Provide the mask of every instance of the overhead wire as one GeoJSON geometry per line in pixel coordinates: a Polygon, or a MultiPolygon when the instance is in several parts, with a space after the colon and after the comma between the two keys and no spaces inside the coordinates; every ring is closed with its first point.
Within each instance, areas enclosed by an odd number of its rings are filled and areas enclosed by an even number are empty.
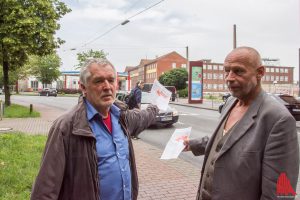
{"type": "Polygon", "coordinates": [[[124,25],[129,22],[129,19],[133,19],[132,18],[137,16],[146,11],[161,3],[166,0],[162,0],[150,6],[139,12],[128,18],[120,23],[117,24],[108,30],[97,37],[87,42],[80,47],[85,47],[87,45],[99,39],[107,34],[116,28],[121,25],[124,25]]]}

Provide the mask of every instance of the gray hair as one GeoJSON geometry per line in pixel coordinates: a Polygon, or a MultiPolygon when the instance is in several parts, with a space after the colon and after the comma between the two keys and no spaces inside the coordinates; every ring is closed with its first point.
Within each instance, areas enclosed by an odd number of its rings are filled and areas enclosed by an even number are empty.
{"type": "Polygon", "coordinates": [[[104,58],[90,58],[89,60],[88,58],[81,68],[80,73],[80,82],[84,85],[86,85],[87,81],[91,75],[91,74],[89,69],[92,64],[98,64],[98,65],[103,67],[109,65],[107,66],[111,66],[115,73],[116,75],[116,70],[114,66],[111,63],[111,62],[104,58]]]}

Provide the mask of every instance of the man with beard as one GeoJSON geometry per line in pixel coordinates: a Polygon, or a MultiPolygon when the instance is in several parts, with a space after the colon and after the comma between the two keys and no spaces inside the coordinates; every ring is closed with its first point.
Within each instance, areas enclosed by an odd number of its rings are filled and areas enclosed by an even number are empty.
{"type": "Polygon", "coordinates": [[[93,200],[103,199],[106,200],[136,200],[138,193],[138,183],[136,166],[131,138],[132,135],[138,134],[154,122],[159,109],[155,106],[150,106],[145,110],[128,110],[126,105],[121,102],[115,101],[116,87],[117,89],[116,71],[112,64],[108,61],[104,59],[89,59],[81,69],[80,78],[80,85],[83,95],[78,104],[71,111],[60,117],[56,120],[50,130],[41,164],[41,168],[35,182],[31,196],[32,200],[68,199],[93,200]]]}
{"type": "Polygon", "coordinates": [[[225,79],[228,88],[232,95],[227,101],[222,110],[219,123],[210,140],[206,137],[192,140],[185,140],[186,150],[190,150],[196,155],[205,155],[202,169],[200,182],[197,195],[197,199],[206,200],[231,200],[236,199],[251,200],[278,199],[282,196],[290,198],[294,197],[298,177],[299,161],[299,150],[295,120],[286,108],[264,92],[261,86],[261,81],[265,71],[262,65],[260,55],[255,49],[248,47],[240,47],[231,51],[226,58],[224,63],[225,79]]]}

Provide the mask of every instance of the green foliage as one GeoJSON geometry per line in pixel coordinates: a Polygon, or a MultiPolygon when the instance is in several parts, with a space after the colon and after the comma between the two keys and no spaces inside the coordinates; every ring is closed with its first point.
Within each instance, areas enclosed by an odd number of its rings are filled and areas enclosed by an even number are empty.
{"type": "Polygon", "coordinates": [[[60,71],[59,69],[61,62],[61,60],[57,54],[48,54],[50,55],[40,56],[31,56],[27,65],[31,66],[30,67],[30,74],[33,75],[40,81],[44,84],[50,84],[55,80],[57,80],[60,75],[60,71]]]}
{"type": "Polygon", "coordinates": [[[40,117],[40,113],[35,111],[33,111],[30,115],[30,110],[29,106],[27,107],[19,105],[13,104],[9,105],[11,106],[5,106],[4,111],[4,117],[7,118],[19,118],[36,117],[40,117]]]}
{"type": "Polygon", "coordinates": [[[186,69],[184,68],[177,68],[165,73],[159,77],[159,82],[164,85],[167,86],[175,86],[177,90],[179,90],[183,89],[187,87],[186,81],[188,80],[188,74],[186,69]]]}
{"type": "Polygon", "coordinates": [[[78,63],[79,61],[78,68],[79,68],[84,64],[87,59],[92,58],[106,58],[107,55],[109,55],[102,50],[98,51],[98,50],[93,51],[95,50],[90,49],[89,51],[80,53],[77,53],[77,57],[78,63]]]}
{"type": "Polygon", "coordinates": [[[39,169],[42,154],[45,144],[46,140],[46,136],[37,135],[33,136],[22,134],[18,132],[14,132],[10,133],[6,133],[0,134],[0,195],[0,199],[4,200],[21,199],[30,199],[31,188],[39,169]]]}
{"type": "Polygon", "coordinates": [[[188,97],[188,88],[187,87],[184,89],[178,90],[179,97],[188,97]]]}
{"type": "Polygon", "coordinates": [[[3,68],[5,95],[6,105],[10,105],[10,96],[8,88],[9,78],[8,72],[24,65],[28,58],[28,55],[44,55],[52,53],[56,48],[65,41],[54,37],[55,33],[61,26],[57,23],[62,16],[71,11],[66,5],[58,0],[28,0],[24,1],[6,0],[1,2],[0,7],[0,53],[0,64],[3,68]]]}

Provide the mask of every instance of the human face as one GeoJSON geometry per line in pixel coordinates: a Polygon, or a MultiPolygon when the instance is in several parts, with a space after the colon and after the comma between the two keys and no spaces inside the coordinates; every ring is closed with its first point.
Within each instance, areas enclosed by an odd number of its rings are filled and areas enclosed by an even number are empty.
{"type": "Polygon", "coordinates": [[[254,55],[245,50],[241,49],[241,50],[234,51],[227,56],[224,63],[225,76],[225,80],[229,90],[233,96],[241,100],[248,101],[246,100],[251,98],[256,96],[260,92],[261,88],[259,83],[260,79],[263,74],[263,67],[254,65],[253,58],[254,55]]]}
{"type": "Polygon", "coordinates": [[[109,110],[115,99],[116,89],[117,85],[115,76],[115,72],[111,66],[107,65],[101,65],[94,63],[89,67],[90,76],[87,80],[87,81],[86,85],[81,84],[81,87],[86,98],[95,108],[97,111],[106,116],[109,110]]]}

